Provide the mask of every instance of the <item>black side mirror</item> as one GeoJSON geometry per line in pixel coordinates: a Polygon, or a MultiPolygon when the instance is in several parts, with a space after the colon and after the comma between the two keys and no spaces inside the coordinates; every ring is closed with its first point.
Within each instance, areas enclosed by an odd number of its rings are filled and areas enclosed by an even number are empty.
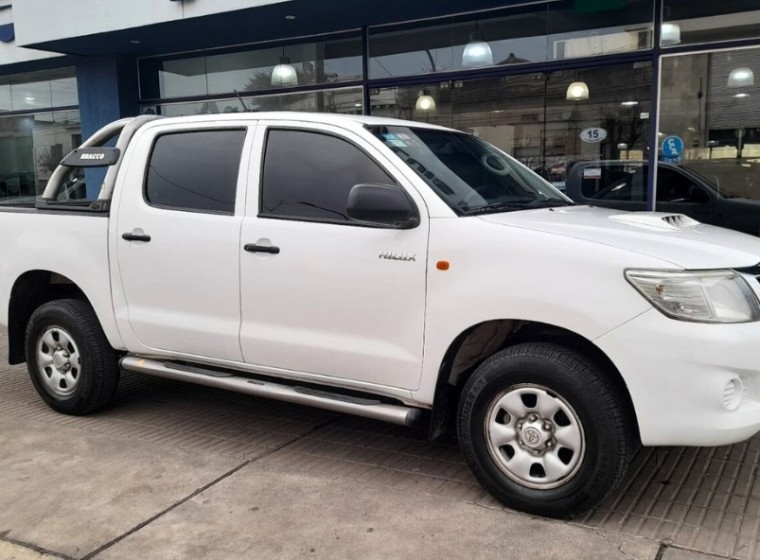
{"type": "Polygon", "coordinates": [[[349,192],[347,203],[347,214],[353,219],[379,226],[391,227],[397,229],[410,229],[416,227],[420,222],[419,215],[416,208],[406,192],[398,186],[377,184],[357,184],[349,192]]]}

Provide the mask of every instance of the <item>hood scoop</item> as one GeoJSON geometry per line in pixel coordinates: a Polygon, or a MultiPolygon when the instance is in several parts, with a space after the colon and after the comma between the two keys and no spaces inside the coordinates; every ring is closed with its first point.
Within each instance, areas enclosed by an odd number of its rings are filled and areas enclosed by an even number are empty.
{"type": "Polygon", "coordinates": [[[700,222],[682,214],[672,214],[652,212],[634,212],[630,213],[610,216],[609,219],[616,222],[641,228],[653,231],[680,231],[689,229],[694,227],[700,225],[700,222]]]}

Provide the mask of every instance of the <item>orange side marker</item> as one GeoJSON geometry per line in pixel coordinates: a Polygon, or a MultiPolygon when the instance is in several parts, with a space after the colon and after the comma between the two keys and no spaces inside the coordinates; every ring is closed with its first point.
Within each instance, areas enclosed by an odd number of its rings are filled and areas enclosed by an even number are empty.
{"type": "Polygon", "coordinates": [[[436,266],[437,269],[443,271],[449,270],[450,266],[450,262],[443,260],[439,261],[437,261],[436,266]]]}

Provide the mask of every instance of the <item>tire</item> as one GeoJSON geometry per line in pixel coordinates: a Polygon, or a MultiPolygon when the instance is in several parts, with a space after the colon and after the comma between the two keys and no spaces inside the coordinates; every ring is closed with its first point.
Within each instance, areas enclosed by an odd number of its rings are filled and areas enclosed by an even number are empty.
{"type": "Polygon", "coordinates": [[[32,315],[27,325],[25,343],[27,367],[32,381],[39,395],[53,410],[72,415],[86,415],[104,407],[112,398],[118,385],[120,373],[117,355],[110,345],[92,308],[85,302],[73,299],[51,301],[39,307],[32,315]]]}
{"type": "Polygon", "coordinates": [[[458,406],[457,427],[460,446],[474,474],[489,492],[508,507],[530,513],[555,518],[569,518],[594,508],[621,483],[636,447],[636,439],[623,402],[598,365],[584,356],[561,346],[545,343],[527,343],[513,346],[495,354],[478,367],[464,387],[458,406]]]}

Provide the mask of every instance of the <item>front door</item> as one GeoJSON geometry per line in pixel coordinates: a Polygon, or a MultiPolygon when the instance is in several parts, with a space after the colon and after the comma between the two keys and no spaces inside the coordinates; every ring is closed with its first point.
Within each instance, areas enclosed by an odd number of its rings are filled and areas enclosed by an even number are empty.
{"type": "Polygon", "coordinates": [[[241,242],[242,314],[241,343],[245,362],[312,376],[341,378],[408,389],[417,388],[421,371],[425,304],[428,221],[420,196],[383,168],[384,155],[348,132],[328,127],[285,123],[260,130],[257,143],[265,154],[261,168],[260,193],[249,191],[241,242]],[[413,199],[421,213],[421,225],[405,230],[365,226],[352,220],[345,213],[350,187],[360,183],[401,184],[413,199]],[[256,252],[245,251],[244,246],[256,245],[256,252]],[[261,252],[260,247],[269,247],[269,252],[261,252]]]}
{"type": "Polygon", "coordinates": [[[244,190],[245,174],[239,179],[241,160],[246,168],[249,157],[243,157],[247,126],[211,129],[196,126],[178,131],[175,126],[164,134],[150,130],[132,160],[148,160],[147,170],[143,165],[128,167],[116,210],[116,225],[112,232],[116,243],[121,285],[127,308],[129,328],[143,346],[148,348],[208,358],[242,361],[239,343],[240,312],[238,247],[243,207],[242,197],[237,195],[244,190]]]}

